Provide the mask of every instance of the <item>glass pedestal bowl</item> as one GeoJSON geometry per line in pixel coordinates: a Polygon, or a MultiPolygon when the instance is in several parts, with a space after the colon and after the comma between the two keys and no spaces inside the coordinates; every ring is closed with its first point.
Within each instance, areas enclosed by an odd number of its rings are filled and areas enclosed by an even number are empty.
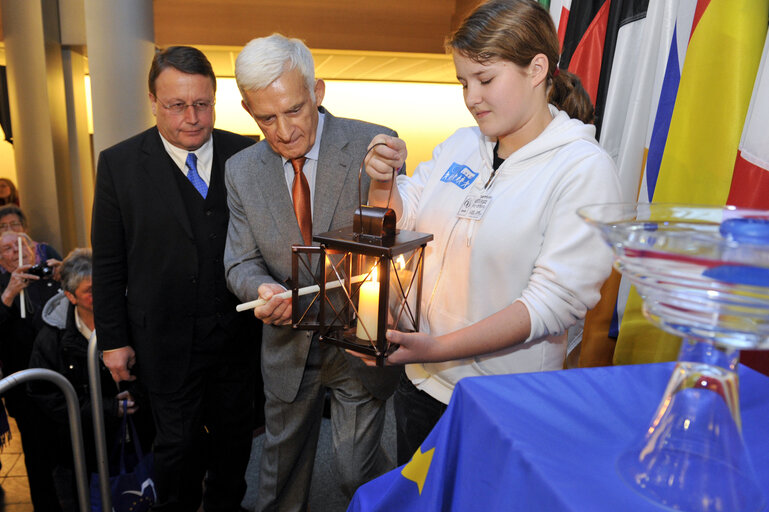
{"type": "Polygon", "coordinates": [[[737,370],[740,349],[769,349],[769,212],[731,207],[689,206],[685,205],[621,203],[583,207],[578,213],[587,222],[597,228],[614,251],[616,268],[634,284],[643,299],[645,316],[660,328],[683,338],[679,359],[661,402],[647,429],[634,445],[619,457],[617,466],[622,478],[633,488],[654,502],[674,510],[751,512],[761,510],[765,504],[764,491],[760,489],[742,439],[737,370]]]}

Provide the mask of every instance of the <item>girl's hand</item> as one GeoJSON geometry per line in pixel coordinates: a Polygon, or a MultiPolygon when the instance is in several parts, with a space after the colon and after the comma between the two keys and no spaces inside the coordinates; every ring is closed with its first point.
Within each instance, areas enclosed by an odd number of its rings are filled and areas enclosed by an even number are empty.
{"type": "Polygon", "coordinates": [[[407,155],[406,142],[396,137],[381,134],[374,137],[369,145],[369,149],[373,148],[366,157],[365,162],[365,168],[366,172],[372,180],[383,182],[390,182],[393,178],[404,165],[407,155]]]}
{"type": "MultiPolygon", "coordinates": [[[[419,332],[413,333],[405,333],[393,330],[388,330],[386,336],[389,342],[400,346],[386,358],[385,363],[387,366],[402,365],[410,363],[433,362],[442,360],[436,350],[440,347],[437,339],[428,334],[419,332]]],[[[357,357],[363,361],[367,366],[376,366],[376,357],[354,351],[347,349],[348,353],[357,357]]]]}

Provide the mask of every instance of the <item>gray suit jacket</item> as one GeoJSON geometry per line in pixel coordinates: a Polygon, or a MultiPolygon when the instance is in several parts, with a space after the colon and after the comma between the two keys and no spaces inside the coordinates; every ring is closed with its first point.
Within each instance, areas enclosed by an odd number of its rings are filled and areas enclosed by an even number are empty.
{"type": "MultiPolygon", "coordinates": [[[[232,292],[243,302],[258,298],[258,287],[265,282],[285,285],[285,280],[291,276],[291,245],[303,243],[283,169],[281,157],[273,151],[265,140],[234,155],[226,164],[226,180],[230,217],[224,260],[227,282],[232,292]]],[[[354,211],[358,204],[358,171],[368,145],[374,136],[381,133],[396,135],[393,131],[385,127],[350,119],[336,118],[321,108],[325,115],[316,178],[313,211],[313,233],[320,233],[351,225],[354,211]]],[[[302,379],[311,341],[308,331],[295,330],[290,326],[264,325],[262,345],[262,372],[266,388],[283,401],[290,402],[295,398],[302,379]]],[[[378,399],[385,399],[394,391],[401,368],[369,368],[356,358],[348,355],[356,378],[360,378],[365,387],[378,399]]],[[[367,198],[369,180],[364,171],[362,186],[363,201],[367,198]]],[[[299,286],[314,284],[307,278],[299,286]]]]}

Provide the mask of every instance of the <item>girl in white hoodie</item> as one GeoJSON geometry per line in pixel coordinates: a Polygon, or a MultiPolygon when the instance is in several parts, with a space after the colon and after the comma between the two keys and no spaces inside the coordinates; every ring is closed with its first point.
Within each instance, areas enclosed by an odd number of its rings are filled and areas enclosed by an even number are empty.
{"type": "MultiPolygon", "coordinates": [[[[399,464],[406,463],[440,417],[458,380],[467,376],[562,369],[566,351],[566,331],[600,300],[600,286],[611,271],[611,253],[592,229],[580,220],[575,211],[583,205],[621,200],[615,165],[594,139],[593,108],[577,77],[558,68],[559,42],[549,13],[532,0],[490,0],[470,14],[448,42],[466,104],[479,126],[460,129],[434,150],[432,161],[418,165],[412,177],[398,176],[391,204],[398,217],[398,228],[434,234],[434,241],[427,246],[419,333],[388,332],[388,340],[401,346],[389,358],[389,364],[410,363],[395,396],[399,464]]],[[[371,144],[385,142],[372,151],[365,168],[372,180],[368,204],[386,205],[394,169],[403,166],[407,148],[401,139],[380,135],[371,144]]]]}

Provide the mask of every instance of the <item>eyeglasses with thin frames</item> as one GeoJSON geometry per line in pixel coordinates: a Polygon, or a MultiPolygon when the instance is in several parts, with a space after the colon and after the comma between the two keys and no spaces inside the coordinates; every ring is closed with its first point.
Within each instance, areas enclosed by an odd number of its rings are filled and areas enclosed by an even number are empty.
{"type": "Polygon", "coordinates": [[[182,102],[176,102],[166,105],[157,98],[155,98],[158,104],[159,104],[164,108],[174,114],[178,115],[184,113],[188,107],[193,107],[197,113],[204,113],[209,111],[215,106],[215,99],[210,101],[196,101],[190,104],[186,104],[182,102]]]}
{"type": "Polygon", "coordinates": [[[0,231],[4,231],[9,229],[14,230],[18,228],[22,227],[22,223],[17,221],[16,222],[4,223],[0,223],[0,231]]]}

